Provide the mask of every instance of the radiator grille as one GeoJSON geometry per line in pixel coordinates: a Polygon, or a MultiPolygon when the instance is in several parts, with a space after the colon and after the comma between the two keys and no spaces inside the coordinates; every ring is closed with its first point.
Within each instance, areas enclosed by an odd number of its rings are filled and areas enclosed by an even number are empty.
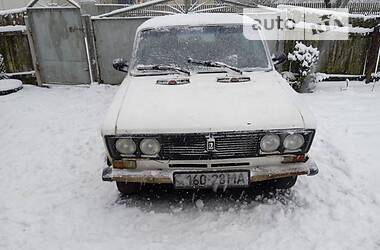
{"type": "Polygon", "coordinates": [[[259,134],[250,132],[225,132],[221,133],[201,134],[166,135],[161,138],[162,154],[162,159],[179,160],[194,160],[215,159],[238,158],[254,157],[259,155],[259,134]],[[215,140],[215,150],[211,151],[206,150],[207,137],[212,136],[215,140]]]}

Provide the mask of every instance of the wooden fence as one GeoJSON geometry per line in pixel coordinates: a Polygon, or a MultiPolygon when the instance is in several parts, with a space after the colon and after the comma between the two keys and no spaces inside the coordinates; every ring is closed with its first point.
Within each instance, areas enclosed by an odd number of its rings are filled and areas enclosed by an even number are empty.
{"type": "Polygon", "coordinates": [[[352,3],[350,2],[347,7],[348,8],[350,13],[356,14],[375,15],[380,15],[380,1],[378,2],[354,2],[352,3]]]}
{"type": "Polygon", "coordinates": [[[0,53],[4,56],[4,60],[6,71],[10,73],[27,72],[33,71],[33,66],[28,41],[26,34],[21,31],[14,31],[10,32],[4,32],[0,33],[0,53]]]}
{"type": "MultiPolygon", "coordinates": [[[[378,39],[379,27],[374,29],[380,22],[380,20],[372,19],[355,18],[349,21],[356,27],[367,28],[367,30],[374,30],[368,33],[349,33],[349,39],[340,41],[324,40],[302,41],[307,46],[311,45],[319,49],[320,53],[320,59],[316,67],[316,71],[328,74],[337,75],[345,75],[365,77],[368,82],[371,74],[376,70],[375,68],[379,51],[380,42],[378,39]]],[[[296,41],[285,41],[283,47],[284,53],[288,54],[288,53],[293,51],[296,41]]],[[[290,61],[284,64],[282,69],[286,71],[291,70],[290,61]]]]}
{"type": "Polygon", "coordinates": [[[20,74],[33,72],[33,65],[26,30],[24,17],[26,13],[24,9],[20,9],[14,13],[9,13],[6,11],[0,11],[0,52],[4,57],[4,62],[7,73],[15,74],[16,75],[20,74]]]}

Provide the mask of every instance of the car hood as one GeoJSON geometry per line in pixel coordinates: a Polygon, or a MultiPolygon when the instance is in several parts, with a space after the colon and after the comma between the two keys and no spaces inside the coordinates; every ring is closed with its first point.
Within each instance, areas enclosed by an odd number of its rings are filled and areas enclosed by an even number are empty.
{"type": "Polygon", "coordinates": [[[278,72],[256,72],[244,74],[251,77],[251,81],[242,83],[217,83],[217,77],[225,76],[225,74],[199,74],[190,77],[190,83],[182,85],[156,85],[157,80],[164,79],[186,78],[186,76],[142,76],[136,77],[128,76],[124,82],[126,90],[120,105],[115,128],[117,134],[128,134],[177,133],[208,132],[292,128],[304,128],[303,118],[293,99],[297,97],[293,94],[289,94],[288,85],[284,86],[278,76],[278,72]]]}

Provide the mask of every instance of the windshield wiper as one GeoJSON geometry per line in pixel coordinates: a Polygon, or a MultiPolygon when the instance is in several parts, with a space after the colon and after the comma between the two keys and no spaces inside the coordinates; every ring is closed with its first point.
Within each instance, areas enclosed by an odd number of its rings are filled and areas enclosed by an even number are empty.
{"type": "Polygon", "coordinates": [[[179,72],[184,73],[190,76],[190,71],[181,68],[174,65],[156,64],[154,65],[140,65],[135,68],[138,70],[151,70],[166,71],[170,71],[170,70],[179,72]]]}
{"type": "Polygon", "coordinates": [[[209,60],[205,61],[197,60],[190,58],[188,58],[188,63],[194,64],[196,65],[200,65],[208,67],[226,68],[239,73],[242,74],[243,74],[243,71],[240,69],[229,65],[221,62],[211,61],[209,60]]]}

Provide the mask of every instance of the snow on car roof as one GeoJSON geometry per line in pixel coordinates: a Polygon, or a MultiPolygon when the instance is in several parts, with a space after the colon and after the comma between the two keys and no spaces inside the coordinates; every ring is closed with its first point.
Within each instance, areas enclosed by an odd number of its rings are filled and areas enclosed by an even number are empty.
{"type": "Polygon", "coordinates": [[[150,29],[155,28],[177,26],[193,26],[206,25],[229,24],[240,24],[244,23],[253,24],[257,22],[247,16],[243,16],[238,14],[230,13],[197,13],[191,14],[179,14],[163,16],[156,17],[148,20],[138,27],[138,31],[145,29],[150,29]]]}

